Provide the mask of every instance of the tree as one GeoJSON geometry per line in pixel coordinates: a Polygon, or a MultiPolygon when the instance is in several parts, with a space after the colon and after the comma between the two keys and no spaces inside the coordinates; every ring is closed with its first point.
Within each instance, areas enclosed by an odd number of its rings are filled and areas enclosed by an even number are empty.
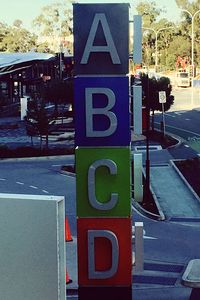
{"type": "Polygon", "coordinates": [[[159,91],[165,91],[166,93],[166,102],[164,105],[164,111],[165,111],[169,110],[171,106],[174,102],[174,97],[175,96],[171,95],[172,87],[170,83],[170,79],[167,77],[162,77],[158,79],[154,78],[156,77],[149,78],[148,75],[143,73],[141,76],[141,80],[143,93],[143,104],[147,107],[152,111],[152,130],[154,130],[154,115],[155,111],[162,111],[162,105],[159,101],[159,91]]]}
{"type": "Polygon", "coordinates": [[[189,52],[190,54],[190,43],[188,39],[180,34],[177,33],[176,38],[173,39],[170,44],[168,50],[168,56],[166,60],[166,63],[169,69],[174,70],[175,68],[175,64],[178,57],[179,56],[183,57],[188,55],[189,52]]]}
{"type": "Polygon", "coordinates": [[[72,104],[73,107],[73,80],[71,79],[65,80],[55,79],[46,83],[46,85],[44,85],[42,91],[42,95],[45,101],[48,102],[54,103],[55,107],[55,115],[59,114],[58,113],[58,105],[60,104],[64,104],[64,106],[67,104],[72,104]]]}
{"type": "Polygon", "coordinates": [[[0,24],[1,33],[0,36],[0,51],[13,52],[25,52],[29,51],[36,46],[36,35],[29,32],[29,31],[22,27],[22,22],[21,20],[18,20],[14,21],[13,26],[8,26],[5,24],[0,24]]]}
{"type": "Polygon", "coordinates": [[[143,19],[143,27],[148,27],[155,23],[157,19],[160,15],[160,13],[164,11],[163,9],[157,8],[156,3],[157,2],[151,1],[152,2],[145,1],[141,1],[136,7],[136,9],[139,15],[141,15],[143,19]]]}
{"type": "Polygon", "coordinates": [[[72,0],[68,0],[66,1],[62,1],[54,3],[50,5],[44,6],[40,15],[33,20],[33,25],[35,29],[39,32],[39,36],[41,36],[43,41],[49,41],[49,48],[55,52],[59,50],[55,48],[59,45],[61,39],[62,48],[66,37],[72,34],[72,0]]]}
{"type": "Polygon", "coordinates": [[[160,14],[165,11],[157,7],[156,2],[152,1],[153,2],[142,1],[137,5],[136,9],[138,14],[142,15],[143,26],[143,63],[148,66],[155,65],[155,55],[156,41],[157,44],[158,57],[163,58],[160,61],[161,65],[166,65],[166,61],[168,54],[168,48],[173,38],[173,32],[172,27],[175,27],[175,24],[171,21],[169,21],[165,18],[160,19],[160,14]],[[168,28],[169,26],[169,30],[159,31],[159,29],[164,28],[168,28]],[[156,33],[157,35],[157,42],[156,39],[156,33]]]}
{"type": "Polygon", "coordinates": [[[33,135],[40,135],[40,149],[42,146],[42,140],[43,136],[45,136],[46,144],[46,148],[48,148],[48,137],[54,123],[53,118],[53,117],[48,115],[47,111],[45,108],[45,104],[43,100],[39,94],[35,93],[32,97],[33,97],[33,101],[29,105],[27,112],[27,115],[25,119],[26,122],[26,126],[27,134],[31,136],[31,140],[33,135]]]}
{"type": "MultiPolygon", "coordinates": [[[[181,9],[183,10],[182,13],[182,17],[183,19],[180,25],[181,35],[186,38],[185,39],[190,46],[188,51],[186,55],[190,57],[191,60],[191,48],[192,20],[192,15],[194,16],[195,13],[199,11],[200,7],[200,5],[199,0],[193,1],[192,2],[188,0],[176,0],[177,6],[181,9]],[[184,11],[184,10],[188,10],[186,11],[184,11]]],[[[194,60],[197,65],[199,65],[200,63],[200,57],[199,59],[200,53],[199,43],[200,41],[200,34],[198,29],[200,25],[200,12],[196,14],[193,20],[194,24],[194,60]]]]}

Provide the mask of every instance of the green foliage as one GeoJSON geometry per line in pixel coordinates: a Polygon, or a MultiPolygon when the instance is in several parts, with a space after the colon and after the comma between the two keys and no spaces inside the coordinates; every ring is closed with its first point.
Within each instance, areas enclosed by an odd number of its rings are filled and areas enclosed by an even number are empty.
{"type": "Polygon", "coordinates": [[[0,51],[13,52],[25,52],[29,51],[36,46],[36,35],[31,33],[27,30],[22,27],[22,21],[20,20],[16,20],[13,25],[14,26],[8,26],[5,24],[0,23],[0,51]]]}
{"type": "Polygon", "coordinates": [[[150,26],[153,22],[154,24],[156,20],[160,15],[160,13],[164,10],[156,7],[156,2],[154,1],[148,2],[150,1],[142,1],[137,5],[136,9],[139,15],[142,15],[143,19],[143,26],[146,27],[150,26]]]}
{"type": "Polygon", "coordinates": [[[54,103],[56,107],[59,104],[73,104],[73,81],[71,80],[65,80],[55,79],[48,82],[47,83],[43,88],[42,94],[45,101],[48,102],[54,103]]]}
{"type": "Polygon", "coordinates": [[[169,110],[174,101],[174,97],[175,96],[171,95],[172,88],[170,83],[170,79],[167,77],[162,77],[158,79],[157,80],[154,76],[153,78],[149,78],[148,75],[143,73],[141,77],[142,86],[143,94],[143,101],[145,106],[149,105],[149,107],[153,112],[156,111],[162,111],[162,104],[159,103],[159,91],[165,91],[166,93],[166,102],[164,105],[164,109],[165,111],[169,110]]]}
{"type": "Polygon", "coordinates": [[[43,38],[49,43],[48,47],[52,50],[53,50],[53,40],[58,37],[62,39],[62,45],[65,38],[65,37],[71,35],[72,33],[72,1],[70,0],[66,0],[68,1],[62,1],[51,4],[43,7],[40,15],[36,17],[33,21],[33,26],[39,33],[39,35],[44,37],[43,38]]]}
{"type": "Polygon", "coordinates": [[[43,100],[39,94],[36,93],[32,96],[33,100],[31,103],[30,102],[28,107],[26,119],[25,118],[26,124],[27,134],[31,136],[38,135],[40,136],[41,142],[42,144],[42,136],[46,136],[46,148],[48,148],[48,136],[50,132],[53,125],[53,117],[48,115],[48,113],[46,109],[45,108],[45,104],[43,100]]]}
{"type": "MultiPolygon", "coordinates": [[[[33,29],[37,34],[32,33],[23,27],[23,22],[19,19],[15,20],[12,26],[8,26],[5,22],[0,22],[0,51],[13,52],[25,52],[33,50],[40,52],[48,52],[55,53],[59,46],[63,47],[67,45],[69,51],[72,51],[72,44],[67,41],[67,37],[71,36],[73,30],[72,25],[72,4],[73,0],[57,0],[59,1],[43,7],[40,14],[33,20],[33,29]]],[[[144,0],[137,3],[136,10],[138,14],[142,15],[142,24],[143,28],[150,28],[150,30],[143,30],[143,64],[148,66],[155,65],[155,58],[156,38],[155,31],[159,32],[157,36],[158,64],[162,69],[175,70],[175,63],[178,56],[188,56],[191,64],[191,41],[192,19],[190,14],[186,11],[182,11],[181,16],[181,20],[179,24],[175,24],[174,20],[168,20],[165,18],[160,18],[165,9],[159,7],[156,1],[150,1],[144,0]],[[159,30],[164,28],[164,30],[159,30]]],[[[197,12],[194,19],[194,59],[197,66],[200,66],[200,33],[199,29],[200,23],[200,0],[195,0],[191,1],[187,0],[175,0],[180,10],[186,9],[193,15],[197,12]]]]}

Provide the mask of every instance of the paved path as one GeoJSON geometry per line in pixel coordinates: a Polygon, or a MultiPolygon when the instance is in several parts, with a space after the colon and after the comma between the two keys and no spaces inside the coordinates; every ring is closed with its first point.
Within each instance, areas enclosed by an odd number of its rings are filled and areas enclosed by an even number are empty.
{"type": "Polygon", "coordinates": [[[185,184],[183,181],[171,165],[167,165],[163,166],[151,166],[151,184],[152,188],[158,199],[161,208],[164,214],[168,219],[177,217],[178,218],[200,218],[200,203],[185,184]]]}

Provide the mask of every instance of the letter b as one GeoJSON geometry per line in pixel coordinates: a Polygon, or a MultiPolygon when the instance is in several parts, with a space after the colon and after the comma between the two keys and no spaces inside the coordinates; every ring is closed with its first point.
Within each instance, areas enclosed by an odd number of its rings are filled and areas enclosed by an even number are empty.
{"type": "Polygon", "coordinates": [[[89,137],[106,137],[111,135],[116,131],[117,125],[117,118],[115,114],[111,111],[110,111],[114,106],[116,101],[115,96],[115,95],[111,89],[105,88],[86,88],[85,91],[85,97],[86,103],[85,101],[86,117],[86,136],[89,137]],[[94,130],[94,115],[103,115],[107,117],[110,121],[110,127],[103,131],[100,131],[94,130]],[[102,108],[94,108],[93,102],[95,93],[96,94],[103,94],[107,96],[108,102],[107,106],[106,106],[102,108]]]}

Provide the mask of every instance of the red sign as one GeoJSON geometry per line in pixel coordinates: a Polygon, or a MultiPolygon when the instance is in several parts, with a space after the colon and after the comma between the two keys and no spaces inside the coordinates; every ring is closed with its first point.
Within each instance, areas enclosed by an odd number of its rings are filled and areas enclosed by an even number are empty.
{"type": "Polygon", "coordinates": [[[132,244],[130,239],[132,227],[130,218],[81,218],[77,220],[78,267],[78,277],[80,286],[130,286],[132,283],[132,276],[130,276],[132,267],[132,244]]]}

